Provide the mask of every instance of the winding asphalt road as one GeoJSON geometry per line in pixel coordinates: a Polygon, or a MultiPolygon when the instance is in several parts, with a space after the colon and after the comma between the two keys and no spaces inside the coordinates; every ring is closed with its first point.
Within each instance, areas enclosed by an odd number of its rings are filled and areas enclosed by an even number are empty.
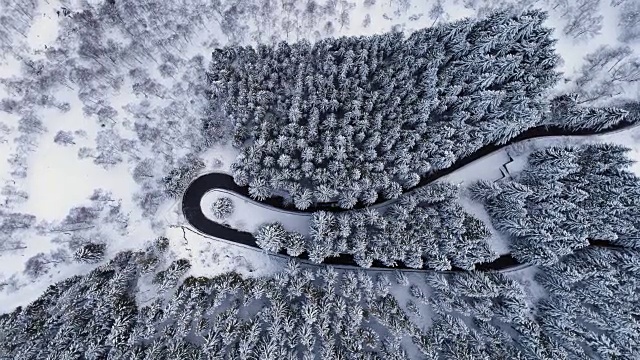
{"type": "MultiPolygon", "coordinates": [[[[232,176],[220,173],[209,173],[196,178],[185,190],[182,200],[182,211],[189,224],[199,231],[208,235],[253,247],[259,248],[254,237],[251,233],[230,228],[207,218],[202,211],[200,204],[202,198],[206,192],[216,189],[224,189],[245,197],[249,197],[248,187],[236,185],[232,176]]],[[[417,188],[431,183],[451,173],[472,162],[515,143],[530,139],[554,136],[588,136],[609,133],[633,127],[637,124],[629,120],[607,129],[598,131],[583,130],[579,131],[570,131],[561,128],[541,126],[532,128],[523,133],[504,144],[496,145],[487,145],[469,156],[459,160],[449,168],[436,171],[424,177],[415,187],[404,192],[406,193],[417,188]]],[[[519,262],[508,253],[489,263],[477,263],[474,268],[479,271],[507,271],[525,265],[519,262]]],[[[338,207],[334,204],[321,204],[305,210],[298,210],[284,205],[281,198],[271,198],[262,202],[264,205],[293,212],[310,213],[320,210],[327,210],[336,212],[349,211],[338,207]]],[[[324,264],[345,265],[358,267],[352,255],[342,254],[338,257],[325,258],[324,264]]],[[[596,246],[619,247],[605,241],[599,240],[590,240],[590,245],[596,246]]],[[[417,270],[400,263],[392,269],[417,270]]],[[[372,268],[389,268],[380,262],[374,261],[372,268]]],[[[374,204],[380,204],[389,200],[380,198],[374,204]]],[[[303,259],[308,259],[308,255],[304,253],[297,257],[303,259]]],[[[358,209],[366,207],[360,203],[354,208],[358,209]]],[[[467,271],[454,267],[451,271],[467,271]]],[[[434,270],[427,267],[421,270],[434,270]]],[[[284,250],[280,254],[287,255],[284,250]]]]}

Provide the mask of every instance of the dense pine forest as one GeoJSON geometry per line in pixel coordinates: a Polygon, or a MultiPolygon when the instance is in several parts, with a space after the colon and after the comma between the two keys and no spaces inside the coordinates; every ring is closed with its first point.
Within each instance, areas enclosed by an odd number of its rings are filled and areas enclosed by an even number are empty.
{"type": "Polygon", "coordinates": [[[317,202],[336,202],[340,207],[349,209],[359,202],[372,205],[380,196],[394,200],[407,188],[415,186],[425,174],[448,167],[457,160],[489,144],[502,143],[537,125],[548,124],[572,129],[609,127],[624,119],[625,110],[613,108],[590,110],[578,106],[576,97],[567,96],[554,100],[552,117],[546,92],[559,80],[551,30],[542,26],[547,14],[539,11],[529,11],[517,16],[500,11],[480,20],[468,19],[417,31],[406,37],[401,33],[322,40],[312,45],[306,42],[256,47],[228,47],[214,51],[208,75],[213,95],[213,106],[221,106],[234,124],[233,143],[242,150],[233,167],[235,181],[241,185],[248,185],[253,198],[263,200],[281,191],[288,193],[297,209],[305,209],[317,202]]]}
{"type": "Polygon", "coordinates": [[[359,266],[370,267],[374,261],[379,261],[382,265],[389,266],[405,265],[412,268],[425,268],[437,270],[448,270],[454,267],[471,270],[476,263],[487,263],[498,257],[490,248],[487,242],[491,235],[484,223],[466,212],[458,202],[459,190],[456,186],[449,184],[433,184],[401,196],[396,203],[384,209],[368,208],[337,213],[325,211],[316,212],[311,216],[310,235],[306,237],[294,232],[287,232],[281,224],[271,223],[263,225],[255,235],[258,245],[262,248],[274,252],[285,249],[289,255],[296,256],[303,252],[307,252],[310,260],[320,264],[325,258],[347,254],[351,255],[359,266]]]}
{"type": "Polygon", "coordinates": [[[87,275],[73,277],[50,287],[40,298],[28,306],[0,316],[0,356],[14,359],[284,359],[402,359],[417,358],[440,359],[559,359],[572,358],[633,359],[640,354],[637,320],[640,286],[640,254],[637,250],[592,248],[580,250],[552,265],[539,268],[536,278],[546,293],[546,298],[531,302],[527,297],[526,289],[518,282],[498,273],[472,272],[448,275],[429,273],[410,282],[403,273],[380,273],[376,276],[356,271],[339,272],[328,266],[314,271],[290,262],[287,269],[273,277],[245,278],[233,272],[210,278],[183,277],[190,265],[185,259],[166,265],[157,245],[144,252],[124,252],[87,275]],[[154,295],[144,298],[142,288],[154,295]]]}
{"type": "Polygon", "coordinates": [[[543,94],[559,79],[555,68],[558,58],[554,53],[550,30],[540,25],[547,15],[537,10],[516,16],[498,12],[481,21],[468,19],[418,31],[405,38],[402,33],[322,40],[312,45],[308,43],[280,44],[276,47],[229,47],[214,51],[208,75],[216,104],[221,104],[234,122],[234,142],[242,151],[234,166],[234,178],[240,185],[249,185],[255,199],[264,199],[274,191],[287,191],[302,210],[315,202],[338,201],[343,208],[349,208],[359,201],[370,205],[381,195],[389,199],[399,197],[403,187],[413,187],[425,173],[448,167],[457,159],[487,144],[506,141],[526,129],[541,123],[546,105],[543,94]]]}
{"type": "MultiPolygon", "coordinates": [[[[509,237],[511,253],[520,263],[546,265],[556,263],[558,259],[592,243],[640,248],[640,179],[627,168],[634,162],[627,156],[628,149],[618,145],[601,143],[581,146],[554,146],[535,151],[529,155],[527,166],[522,172],[499,181],[481,181],[468,188],[472,198],[484,204],[495,228],[509,237]]],[[[492,235],[485,224],[467,212],[459,203],[460,191],[455,185],[437,182],[402,195],[391,205],[380,208],[369,208],[339,212],[319,211],[312,214],[309,236],[287,231],[278,223],[265,223],[255,234],[258,246],[273,252],[284,250],[293,257],[305,252],[311,261],[321,263],[326,258],[349,254],[360,267],[370,267],[374,261],[386,266],[402,265],[417,269],[448,270],[455,268],[473,270],[475,264],[491,262],[498,257],[488,244],[492,235]]]]}
{"type": "Polygon", "coordinates": [[[565,255],[571,254],[575,250],[589,245],[589,240],[606,241],[612,244],[638,248],[640,236],[640,179],[628,169],[632,162],[626,154],[629,150],[618,145],[604,144],[579,146],[557,146],[535,151],[528,157],[528,167],[514,178],[493,183],[479,182],[470,189],[474,197],[483,202],[496,228],[510,236],[512,254],[523,262],[538,264],[552,264],[565,255]]]}

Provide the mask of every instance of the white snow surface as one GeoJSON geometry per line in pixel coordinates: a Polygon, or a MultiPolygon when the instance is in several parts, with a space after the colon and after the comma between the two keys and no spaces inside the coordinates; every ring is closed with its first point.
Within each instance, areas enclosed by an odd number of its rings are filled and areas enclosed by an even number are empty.
{"type": "Polygon", "coordinates": [[[212,276],[231,271],[235,271],[245,276],[258,276],[269,275],[281,270],[286,263],[284,259],[268,255],[262,250],[230,242],[203,234],[183,226],[173,226],[167,230],[167,236],[172,242],[171,247],[176,253],[176,258],[187,258],[191,264],[190,275],[197,276],[212,276]]]}
{"type": "Polygon", "coordinates": [[[250,199],[222,189],[216,189],[208,192],[201,198],[201,208],[206,217],[213,221],[220,223],[228,223],[231,228],[254,233],[258,230],[261,225],[274,222],[281,222],[285,229],[298,232],[304,235],[309,235],[310,215],[305,213],[287,211],[270,207],[250,199]],[[227,197],[233,202],[234,210],[230,217],[222,221],[216,218],[212,214],[211,205],[220,197],[227,197]]]}

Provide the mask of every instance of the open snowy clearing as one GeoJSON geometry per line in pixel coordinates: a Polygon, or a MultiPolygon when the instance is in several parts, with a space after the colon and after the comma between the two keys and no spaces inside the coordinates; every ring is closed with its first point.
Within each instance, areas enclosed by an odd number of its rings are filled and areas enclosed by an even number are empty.
{"type": "Polygon", "coordinates": [[[245,276],[266,275],[271,274],[282,268],[285,261],[269,255],[262,251],[252,248],[242,246],[204,235],[189,229],[185,229],[181,226],[173,226],[168,231],[168,237],[177,244],[171,244],[178,258],[187,258],[192,264],[191,272],[193,276],[214,276],[225,272],[236,271],[245,276]]]}
{"type": "Polygon", "coordinates": [[[309,231],[310,218],[309,214],[289,212],[263,205],[255,201],[236,194],[232,192],[220,189],[216,189],[208,192],[201,198],[201,207],[204,214],[211,220],[220,223],[228,223],[230,227],[239,230],[255,233],[261,225],[273,222],[280,222],[288,231],[296,231],[307,236],[309,231]],[[220,197],[227,197],[231,199],[234,206],[234,210],[230,217],[221,221],[212,215],[211,205],[220,197]]]}

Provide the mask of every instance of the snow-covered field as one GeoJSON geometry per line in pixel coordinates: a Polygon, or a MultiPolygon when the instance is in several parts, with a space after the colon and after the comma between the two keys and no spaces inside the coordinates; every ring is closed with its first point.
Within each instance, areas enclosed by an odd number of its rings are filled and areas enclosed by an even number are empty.
{"type": "MultiPolygon", "coordinates": [[[[76,86],[57,86],[53,95],[57,100],[70,103],[69,111],[39,107],[35,104],[29,104],[30,111],[42,120],[43,132],[31,134],[27,151],[19,140],[19,116],[2,112],[0,116],[0,153],[7,158],[19,152],[26,157],[26,178],[12,176],[13,166],[6,161],[0,162],[0,186],[10,185],[29,195],[26,200],[9,204],[9,195],[0,195],[1,210],[35,215],[37,225],[27,231],[18,231],[15,235],[23,245],[0,251],[0,311],[6,311],[35,299],[48,285],[72,275],[89,272],[96,264],[81,264],[68,260],[58,262],[51,260],[44,275],[34,279],[24,274],[25,262],[39,253],[48,254],[62,247],[55,239],[66,241],[73,235],[62,235],[51,231],[64,220],[72,208],[94,204],[90,198],[98,188],[109,193],[113,203],[120,203],[119,212],[128,219],[126,229],[115,229],[111,223],[98,222],[95,229],[77,233],[89,240],[99,235],[108,246],[107,256],[126,249],[141,249],[157,236],[166,235],[170,240],[172,256],[192,258],[194,275],[211,275],[235,269],[243,273],[268,273],[281,266],[280,262],[258,252],[184,231],[180,226],[183,222],[176,214],[176,199],[164,199],[153,218],[146,217],[134,199],[134,194],[142,190],[142,185],[132,177],[137,159],[147,158],[157,160],[153,176],[161,176],[166,169],[159,159],[161,155],[147,144],[136,145],[132,149],[115,146],[123,157],[120,162],[111,166],[97,165],[91,156],[80,159],[78,154],[81,148],[97,148],[99,135],[108,128],[123,142],[136,139],[136,133],[132,129],[133,116],[123,108],[147,100],[152,107],[167,101],[172,95],[162,99],[133,92],[130,79],[126,78],[118,91],[105,92],[108,103],[117,113],[107,124],[84,111],[76,86]],[[53,141],[58,131],[69,131],[75,134],[73,144],[61,145],[53,141]]],[[[280,29],[263,29],[262,38],[247,36],[244,42],[249,44],[270,39],[294,41],[304,38],[312,40],[327,36],[375,34],[393,30],[410,31],[441,22],[477,15],[489,6],[509,3],[500,1],[378,0],[368,7],[363,0],[356,0],[352,8],[347,1],[340,3],[329,28],[326,23],[307,23],[302,19],[295,19],[303,30],[289,34],[280,29]],[[339,20],[342,11],[348,12],[348,21],[339,20]]],[[[617,46],[621,29],[617,26],[620,7],[603,0],[598,3],[598,12],[602,17],[602,31],[587,41],[564,35],[566,8],[551,1],[532,1],[528,6],[540,7],[549,11],[548,25],[556,28],[557,48],[564,61],[562,68],[568,81],[559,85],[557,92],[573,90],[586,56],[602,45],[617,46]]],[[[73,9],[80,6],[80,1],[40,0],[25,38],[15,37],[15,52],[25,59],[45,60],[44,47],[54,45],[59,34],[61,18],[55,13],[63,6],[73,9]]],[[[236,213],[230,221],[232,226],[252,230],[265,221],[280,221],[293,230],[307,232],[308,219],[263,208],[235,198],[236,213]]],[[[495,179],[501,176],[499,168],[509,158],[504,150],[448,176],[447,181],[467,184],[479,179],[495,179]]],[[[205,31],[198,32],[180,54],[185,61],[198,54],[208,60],[211,43],[226,44],[230,38],[221,32],[219,24],[212,20],[205,31]]],[[[227,172],[237,151],[228,146],[216,146],[200,155],[208,170],[216,169],[227,172]]],[[[637,132],[606,136],[597,140],[620,142],[632,148],[634,157],[640,161],[640,143],[637,132]]],[[[21,75],[20,62],[13,56],[6,56],[0,65],[0,78],[7,78],[21,75]]],[[[160,76],[156,63],[148,61],[142,65],[154,80],[169,90],[176,79],[160,76]]],[[[639,82],[622,85],[622,92],[613,98],[637,98],[639,82]]],[[[175,144],[173,136],[190,137],[180,126],[188,127],[190,123],[186,120],[167,131],[175,144]]],[[[463,198],[462,205],[482,219],[488,219],[479,206],[463,198]]],[[[247,32],[256,33],[258,26],[255,20],[246,18],[247,32]]],[[[212,191],[203,201],[203,209],[208,210],[207,202],[220,195],[212,191]]],[[[494,248],[503,252],[506,246],[503,239],[496,238],[494,248]]],[[[529,150],[524,149],[511,169],[515,170],[529,150]]],[[[178,147],[171,148],[176,159],[187,151],[178,147]]],[[[565,139],[545,139],[548,143],[535,142],[535,146],[556,143],[565,139]]],[[[0,99],[11,95],[4,86],[0,86],[0,99]]],[[[630,47],[636,56],[640,54],[638,43],[630,47]]],[[[156,112],[144,116],[161,117],[156,112]]],[[[640,175],[640,164],[633,168],[640,175]]],[[[1,1],[0,10],[9,5],[1,1]]],[[[275,14],[281,21],[284,14],[275,14]]]]}

